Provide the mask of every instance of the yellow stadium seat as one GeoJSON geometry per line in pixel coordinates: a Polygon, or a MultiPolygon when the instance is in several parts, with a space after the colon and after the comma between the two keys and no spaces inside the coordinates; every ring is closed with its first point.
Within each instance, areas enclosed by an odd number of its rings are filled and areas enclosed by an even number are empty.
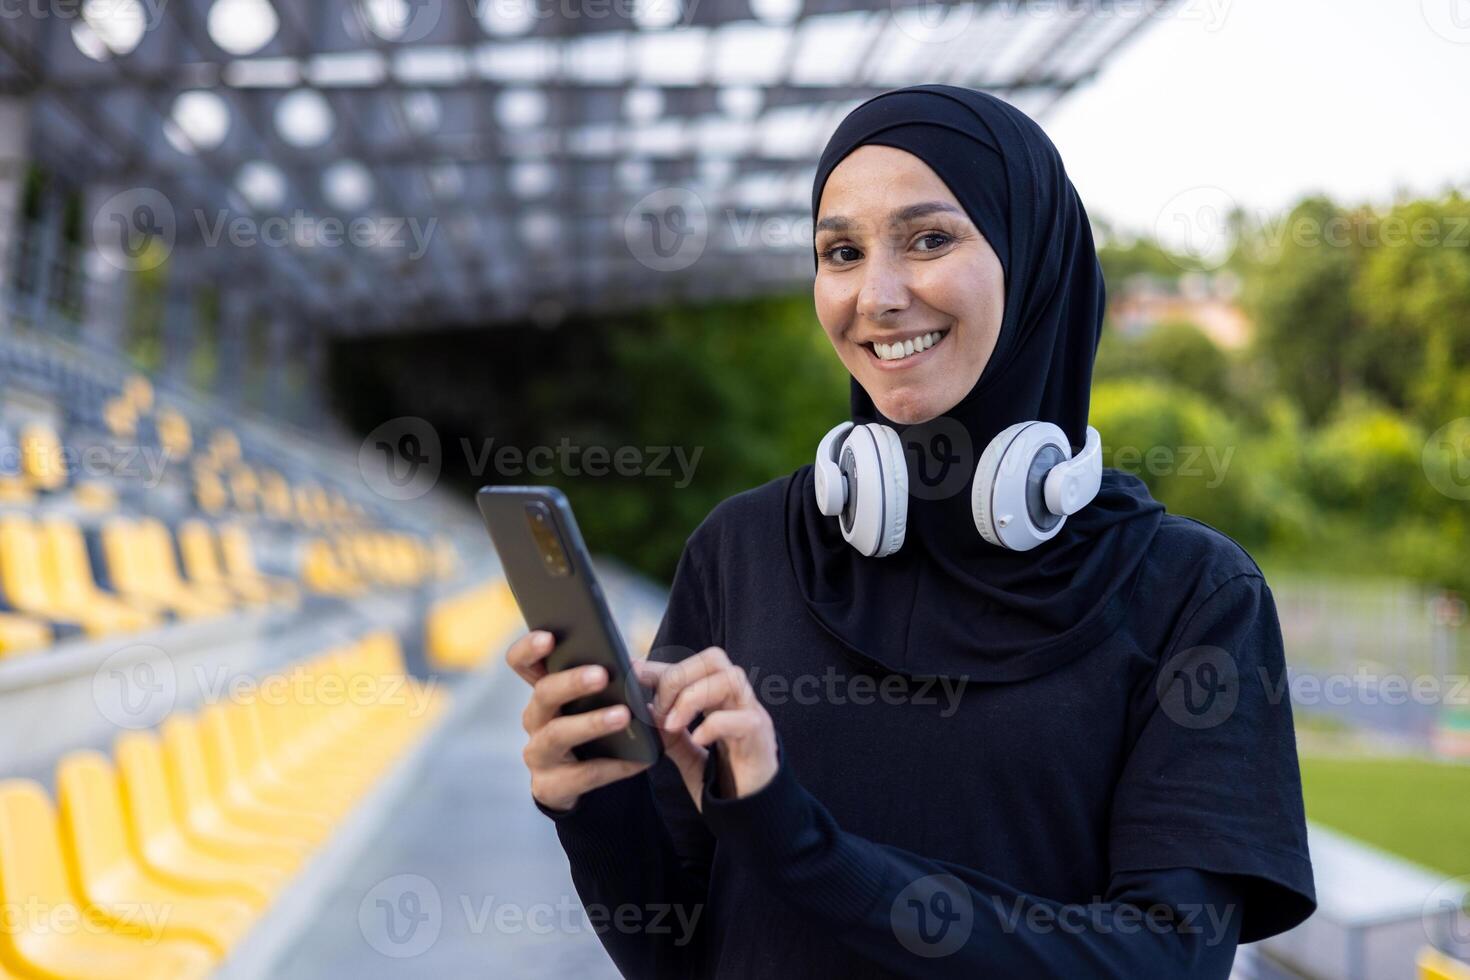
{"type": "Polygon", "coordinates": [[[178,579],[177,567],[167,546],[167,531],[163,541],[164,549],[160,549],[156,533],[150,530],[141,522],[114,519],[105,524],[102,531],[103,550],[112,581],[129,601],[155,605],[173,611],[183,618],[202,618],[226,612],[226,607],[183,586],[178,579]]]}
{"type": "Polygon", "coordinates": [[[228,486],[234,508],[241,513],[256,513],[260,505],[260,482],[254,471],[248,464],[238,463],[228,469],[228,486]]]}
{"type": "Polygon", "coordinates": [[[76,623],[90,636],[101,636],[137,627],[140,623],[140,614],[109,602],[96,603],[77,602],[74,593],[65,590],[52,568],[48,568],[47,545],[42,530],[27,517],[18,514],[0,516],[0,582],[12,605],[21,612],[59,623],[76,623]]]}
{"type": "Polygon", "coordinates": [[[69,883],[55,811],[42,786],[30,780],[13,779],[0,782],[0,906],[7,910],[6,928],[0,931],[0,958],[24,975],[52,980],[168,980],[208,976],[215,959],[208,948],[198,943],[169,939],[145,941],[117,933],[84,909],[69,883]]]}
{"type": "Polygon", "coordinates": [[[42,519],[39,525],[42,550],[42,569],[48,592],[58,609],[73,617],[84,615],[105,617],[120,631],[140,630],[157,626],[161,619],[161,607],[151,602],[144,608],[103,591],[96,585],[82,532],[73,521],[59,517],[42,519]]]}
{"type": "Polygon", "coordinates": [[[57,490],[67,485],[68,473],[63,448],[55,431],[49,426],[39,423],[29,423],[22,428],[20,439],[20,460],[22,472],[33,488],[43,491],[57,490]]]}
{"type": "Polygon", "coordinates": [[[156,518],[142,518],[135,523],[153,576],[162,594],[190,594],[220,612],[227,611],[235,606],[235,598],[228,588],[217,584],[189,583],[181,575],[171,534],[166,525],[156,518]]]}
{"type": "Polygon", "coordinates": [[[218,466],[223,467],[238,461],[241,457],[241,447],[237,436],[231,430],[224,428],[214,429],[211,435],[208,451],[218,466]]]}
{"type": "Polygon", "coordinates": [[[309,843],[298,838],[267,834],[240,826],[217,803],[212,794],[197,723],[195,718],[176,712],[161,724],[166,766],[175,813],[189,837],[200,849],[227,858],[241,854],[248,855],[252,862],[291,872],[297,869],[311,848],[309,843]]]}
{"type": "Polygon", "coordinates": [[[114,746],[128,820],[130,844],[137,856],[152,873],[173,886],[205,895],[231,897],[263,909],[288,878],[288,873],[276,865],[255,861],[248,851],[237,851],[225,858],[205,850],[194,843],[186,833],[170,797],[163,748],[156,733],[139,731],[120,734],[114,746]]]}
{"type": "Polygon", "coordinates": [[[186,417],[176,410],[167,407],[159,409],[156,415],[156,423],[162,447],[168,452],[171,459],[178,460],[187,457],[192,450],[192,430],[186,417]]]}
{"type": "Polygon", "coordinates": [[[442,669],[470,669],[484,662],[488,655],[515,631],[525,629],[524,620],[505,580],[500,578],[441,600],[432,607],[426,619],[425,632],[426,655],[432,666],[442,669]]]}
{"type": "Polygon", "coordinates": [[[185,574],[190,582],[212,588],[232,591],[246,601],[254,603],[266,603],[272,600],[271,588],[261,581],[249,579],[231,579],[226,576],[220,561],[220,553],[214,532],[204,521],[190,520],[181,524],[178,529],[179,548],[182,556],[185,574]]]}
{"type": "Polygon", "coordinates": [[[1470,980],[1470,964],[1450,957],[1431,947],[1426,946],[1421,948],[1416,958],[1416,964],[1420,980],[1470,980]]]}
{"type": "Polygon", "coordinates": [[[22,614],[0,613],[0,658],[29,653],[44,649],[52,645],[54,637],[51,627],[47,623],[22,614]]]}
{"type": "Polygon", "coordinates": [[[289,486],[284,478],[278,471],[263,469],[259,475],[260,487],[259,496],[264,512],[272,518],[280,520],[289,520],[292,512],[292,500],[289,486]]]}
{"type": "Polygon", "coordinates": [[[218,474],[203,465],[196,465],[193,471],[195,503],[207,514],[218,515],[224,512],[229,501],[229,496],[224,484],[218,474]]]}
{"type": "Polygon", "coordinates": [[[157,880],[140,865],[127,846],[124,814],[117,775],[108,758],[100,753],[86,749],[63,756],[57,769],[57,793],[63,844],[74,892],[117,931],[153,940],[164,938],[185,939],[203,944],[222,958],[248,930],[256,914],[250,905],[234,899],[200,897],[157,880]],[[155,909],[164,914],[156,917],[136,915],[137,909],[155,909]]]}
{"type": "Polygon", "coordinates": [[[307,543],[301,563],[301,577],[304,584],[314,592],[331,595],[356,595],[364,591],[365,585],[344,561],[330,540],[325,538],[316,538],[307,543]]]}
{"type": "Polygon", "coordinates": [[[103,420],[110,434],[118,439],[136,437],[138,417],[136,410],[126,397],[120,396],[105,402],[102,413],[103,420]]]}
{"type": "Polygon", "coordinates": [[[238,705],[215,703],[203,707],[197,715],[209,787],[214,799],[234,824],[274,836],[300,840],[309,846],[318,843],[326,837],[332,826],[330,819],[318,813],[275,806],[265,802],[255,795],[236,745],[229,714],[238,705]]]}
{"type": "Polygon", "coordinates": [[[111,486],[99,481],[78,482],[73,492],[73,499],[82,509],[95,513],[104,513],[117,509],[117,494],[111,486]]]}
{"type": "Polygon", "coordinates": [[[243,528],[237,525],[224,525],[218,529],[220,549],[224,560],[224,570],[231,583],[245,582],[263,587],[275,600],[293,602],[299,599],[300,591],[294,583],[286,579],[262,574],[256,565],[248,535],[243,528]]]}
{"type": "Polygon", "coordinates": [[[154,404],[154,389],[148,378],[140,374],[136,374],[129,377],[125,382],[122,389],[122,396],[140,413],[151,411],[154,404]]]}

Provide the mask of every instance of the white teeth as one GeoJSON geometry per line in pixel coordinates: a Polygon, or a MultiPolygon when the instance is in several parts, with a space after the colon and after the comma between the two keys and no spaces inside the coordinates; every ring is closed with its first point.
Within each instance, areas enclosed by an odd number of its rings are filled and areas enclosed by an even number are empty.
{"type": "Polygon", "coordinates": [[[875,353],[881,360],[897,360],[928,349],[938,343],[946,331],[934,331],[915,338],[891,344],[876,342],[872,345],[875,353]]]}

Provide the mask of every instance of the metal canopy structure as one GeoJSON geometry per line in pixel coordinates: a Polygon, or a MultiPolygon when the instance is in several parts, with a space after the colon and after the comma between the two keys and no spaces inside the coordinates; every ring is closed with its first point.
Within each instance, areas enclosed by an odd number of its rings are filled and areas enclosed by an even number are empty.
{"type": "Polygon", "coordinates": [[[130,260],[143,253],[138,238],[161,241],[170,281],[206,280],[296,326],[349,334],[535,319],[552,323],[573,312],[617,310],[667,300],[765,293],[808,279],[809,189],[819,149],[845,113],[866,97],[908,83],[943,82],[989,89],[1036,116],[1084,81],[1171,0],[881,4],[842,0],[66,0],[37,1],[0,20],[0,95],[25,106],[28,158],[84,194],[83,225],[130,260]]]}

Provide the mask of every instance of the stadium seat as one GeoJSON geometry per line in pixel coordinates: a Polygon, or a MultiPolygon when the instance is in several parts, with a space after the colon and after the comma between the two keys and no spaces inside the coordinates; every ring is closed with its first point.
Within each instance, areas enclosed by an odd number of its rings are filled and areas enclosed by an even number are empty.
{"type": "MultiPolygon", "coordinates": [[[[92,597],[68,588],[64,577],[48,556],[47,540],[41,529],[27,517],[19,514],[0,515],[0,587],[9,603],[17,610],[51,622],[75,627],[91,636],[103,636],[147,625],[148,617],[117,602],[89,602],[92,597]]],[[[80,571],[72,569],[70,573],[80,576],[80,571]]]]}
{"type": "Polygon", "coordinates": [[[235,824],[271,835],[298,839],[313,845],[324,839],[331,830],[331,819],[325,815],[302,808],[278,806],[262,800],[255,792],[236,743],[236,735],[229,714],[242,706],[230,703],[214,703],[201,708],[197,716],[209,787],[215,801],[235,824]]]}
{"type": "Polygon", "coordinates": [[[57,768],[57,800],[61,821],[63,845],[75,893],[119,933],[137,929],[145,939],[173,938],[190,940],[206,945],[221,958],[246,933],[256,915],[249,903],[223,897],[202,897],[158,881],[139,864],[128,847],[118,777],[110,761],[101,752],[78,751],[63,757],[57,768]],[[139,908],[160,910],[160,916],[136,916],[139,908]]]}
{"type": "Polygon", "coordinates": [[[243,528],[237,525],[229,524],[218,528],[219,541],[225,571],[231,583],[245,583],[251,588],[262,587],[276,600],[293,602],[299,599],[300,591],[294,583],[286,579],[262,574],[256,565],[249,537],[243,528]]]}
{"type": "Polygon", "coordinates": [[[236,898],[258,909],[265,907],[286,881],[289,874],[274,863],[257,861],[247,850],[223,856],[206,851],[191,840],[177,814],[178,806],[171,800],[163,748],[157,733],[140,731],[120,734],[114,747],[128,821],[130,846],[149,871],[173,886],[201,894],[236,898]]]}
{"type": "Polygon", "coordinates": [[[191,583],[233,593],[248,602],[262,604],[272,601],[272,592],[269,586],[259,580],[227,578],[221,564],[217,539],[209,525],[200,520],[188,520],[178,527],[178,541],[185,574],[191,583]]]}
{"type": "Polygon", "coordinates": [[[190,838],[200,849],[226,858],[243,853],[253,861],[288,872],[296,871],[311,848],[311,843],[298,837],[267,834],[240,825],[214,800],[197,722],[193,717],[176,713],[165,720],[161,727],[171,797],[176,808],[175,813],[190,838]]]}
{"type": "Polygon", "coordinates": [[[119,518],[108,521],[100,532],[109,578],[121,594],[130,601],[167,609],[185,619],[201,618],[220,614],[229,608],[182,585],[165,536],[161,549],[155,533],[140,523],[119,518]]]}
{"type": "Polygon", "coordinates": [[[0,782],[0,905],[7,910],[6,928],[0,931],[0,958],[24,975],[62,980],[136,980],[142,978],[169,980],[208,976],[215,959],[208,947],[198,943],[174,939],[143,940],[117,933],[84,908],[69,882],[55,810],[41,785],[29,780],[13,779],[0,782]]]}
{"type": "Polygon", "coordinates": [[[188,457],[193,448],[192,431],[187,418],[180,412],[171,408],[163,407],[156,412],[156,424],[161,446],[169,454],[169,458],[174,461],[181,460],[188,457]]]}
{"type": "Polygon", "coordinates": [[[42,569],[48,592],[59,609],[73,616],[82,615],[81,610],[87,610],[89,615],[108,618],[118,630],[129,631],[156,627],[163,619],[162,608],[151,602],[145,609],[99,589],[94,579],[83,534],[75,523],[63,517],[51,517],[41,521],[39,527],[42,546],[42,569]]]}
{"type": "Polygon", "coordinates": [[[22,472],[34,489],[45,492],[57,491],[67,486],[69,479],[63,447],[54,429],[47,425],[32,422],[21,429],[20,444],[20,459],[22,472]]]}
{"type": "Polygon", "coordinates": [[[0,658],[33,652],[50,647],[54,641],[54,634],[49,624],[26,615],[6,612],[0,612],[0,658]]]}

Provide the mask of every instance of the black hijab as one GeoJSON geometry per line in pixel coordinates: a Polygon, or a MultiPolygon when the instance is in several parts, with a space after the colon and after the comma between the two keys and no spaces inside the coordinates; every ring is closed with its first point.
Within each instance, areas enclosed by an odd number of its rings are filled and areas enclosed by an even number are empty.
{"type": "Polygon", "coordinates": [[[838,126],[819,160],[811,199],[814,222],[827,177],[856,147],[873,142],[909,151],[935,171],[997,253],[1005,274],[1005,310],[996,347],[974,387],[948,414],[908,427],[883,417],[855,378],[851,382],[851,420],[881,423],[900,432],[909,466],[910,498],[905,542],[895,555],[867,558],[843,540],[837,520],[820,514],[815,503],[811,466],[800,469],[787,488],[787,546],[796,578],[812,616],[852,651],[891,670],[915,676],[964,676],[975,681],[1012,681],[1037,676],[1080,656],[1120,626],[1138,569],[1164,513],[1138,477],[1106,469],[1096,500],[1069,517],[1056,537],[1024,553],[985,543],[975,528],[969,502],[975,464],[992,437],[1018,420],[1044,420],[1059,424],[1077,451],[1085,441],[1092,368],[1104,314],[1105,288],[1087,216],[1052,142],[1035,122],[1010,104],[982,92],[935,83],[888,91],[859,104],[838,126]]]}

